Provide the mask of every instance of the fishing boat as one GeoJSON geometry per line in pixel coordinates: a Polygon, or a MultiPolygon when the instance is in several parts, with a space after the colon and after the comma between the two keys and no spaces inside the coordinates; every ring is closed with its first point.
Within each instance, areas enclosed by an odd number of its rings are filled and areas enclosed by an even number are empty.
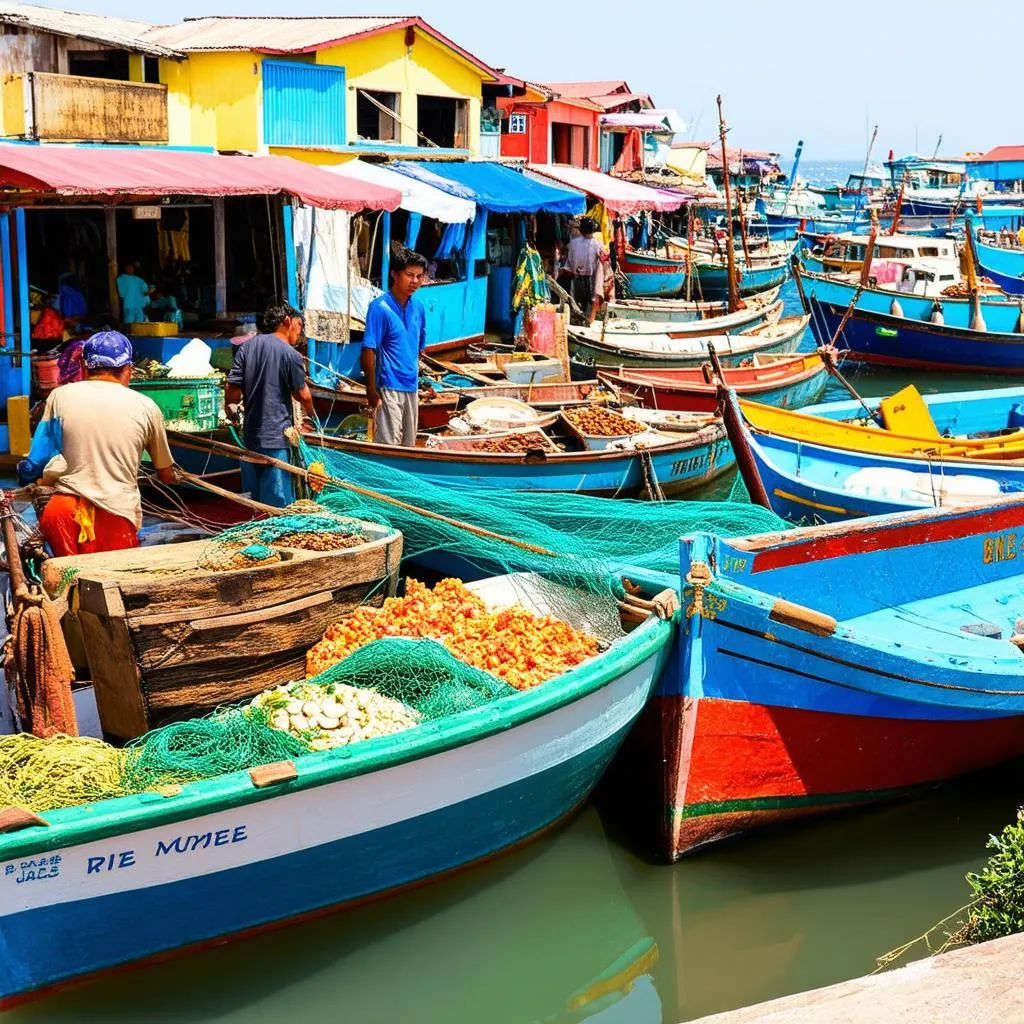
{"type": "Polygon", "coordinates": [[[685,261],[675,257],[632,249],[620,243],[617,254],[617,270],[625,276],[630,294],[638,298],[677,297],[685,284],[686,272],[685,261]]]}
{"type": "MultiPolygon", "coordinates": [[[[974,250],[978,271],[990,279],[1005,292],[1012,295],[1024,295],[1024,251],[1015,235],[1009,237],[998,232],[988,232],[978,229],[975,238],[974,250]]],[[[968,230],[972,230],[972,222],[968,218],[968,230]]]]}
{"type": "Polygon", "coordinates": [[[729,540],[699,533],[682,539],[681,572],[685,581],[679,650],[651,705],[664,741],[654,760],[661,767],[664,851],[669,859],[748,830],[894,797],[1024,754],[1024,660],[1015,638],[1024,582],[1017,556],[1018,539],[1024,534],[1024,502],[1019,498],[975,509],[943,509],[729,540]]]}
{"type": "Polygon", "coordinates": [[[794,271],[805,311],[811,315],[811,327],[820,345],[835,342],[848,359],[864,363],[922,369],[1018,374],[1024,372],[1024,344],[1022,307],[1018,302],[996,297],[959,298],[935,297],[891,290],[845,278],[803,271],[795,262],[794,271]]]}
{"type": "Polygon", "coordinates": [[[922,396],[912,384],[884,399],[831,401],[797,411],[774,408],[748,399],[739,402],[744,417],[757,431],[839,449],[875,454],[915,454],[933,458],[1012,460],[1024,458],[1024,388],[1017,387],[922,396]]]}
{"type": "MultiPolygon", "coordinates": [[[[801,257],[805,267],[818,273],[843,274],[861,271],[870,244],[872,252],[872,269],[875,280],[878,284],[890,283],[879,272],[885,260],[894,264],[928,264],[935,269],[939,290],[960,281],[958,257],[954,239],[925,237],[902,232],[895,234],[864,234],[843,232],[825,237],[820,246],[805,247],[801,257]]],[[[804,241],[816,241],[805,236],[804,241]]]]}
{"type": "Polygon", "coordinates": [[[709,345],[713,346],[724,366],[735,366],[759,353],[794,353],[798,347],[808,324],[808,317],[788,317],[734,334],[678,338],[650,334],[631,336],[619,334],[602,338],[600,327],[569,327],[570,350],[577,360],[597,366],[658,367],[667,368],[700,366],[706,359],[709,345]]]}
{"type": "Polygon", "coordinates": [[[610,445],[593,451],[568,434],[558,435],[561,448],[540,431],[525,451],[483,450],[489,438],[476,436],[437,439],[437,446],[409,448],[323,435],[304,437],[314,453],[317,447],[373,461],[376,466],[399,470],[436,483],[456,487],[499,487],[523,490],[589,494],[610,497],[630,497],[659,487],[666,497],[697,490],[731,469],[735,461],[720,420],[709,417],[688,432],[648,431],[628,439],[603,438],[610,445]]]}
{"type": "MultiPolygon", "coordinates": [[[[0,1004],[4,1009],[55,987],[131,964],[204,947],[392,893],[462,869],[524,842],[568,816],[585,801],[648,698],[666,659],[673,633],[671,622],[652,612],[635,625],[635,614],[617,624],[605,650],[541,685],[377,738],[209,779],[35,815],[7,807],[0,842],[0,918],[5,948],[0,963],[0,1004]]],[[[470,587],[492,609],[517,603],[550,614],[553,584],[538,585],[533,577],[515,576],[482,581],[470,587]]],[[[558,615],[579,628],[593,629],[584,596],[567,591],[558,602],[558,615]]]]}
{"type": "MultiPolygon", "coordinates": [[[[781,285],[788,279],[790,272],[790,258],[788,253],[779,253],[761,258],[751,257],[750,261],[737,257],[738,291],[740,296],[747,296],[781,285]]],[[[722,298],[728,295],[728,269],[725,260],[719,257],[694,253],[693,272],[698,281],[701,293],[707,298],[722,298]]]]}
{"type": "Polygon", "coordinates": [[[716,318],[723,324],[728,322],[730,327],[756,324],[764,315],[763,310],[774,306],[779,296],[780,287],[774,287],[763,292],[748,296],[742,309],[730,313],[727,301],[667,299],[621,300],[607,304],[609,317],[621,317],[633,320],[679,323],[716,318]],[[744,318],[756,311],[757,315],[748,320],[744,318]]]}
{"type": "MultiPolygon", "coordinates": [[[[662,335],[672,338],[695,337],[736,333],[740,330],[766,322],[770,323],[777,322],[782,315],[784,303],[780,300],[766,306],[759,304],[717,317],[712,317],[683,322],[655,321],[644,318],[628,318],[624,316],[610,316],[607,321],[600,323],[600,330],[607,335],[662,335]]],[[[598,325],[596,320],[591,327],[598,325]]]]}
{"type": "MultiPolygon", "coordinates": [[[[350,416],[367,416],[367,399],[364,385],[349,378],[339,377],[337,384],[331,388],[310,381],[308,385],[313,398],[315,412],[321,423],[328,429],[339,427],[343,420],[350,416]]],[[[457,391],[433,391],[429,398],[421,398],[419,402],[419,429],[432,429],[445,427],[460,402],[457,391]]]]}
{"type": "MultiPolygon", "coordinates": [[[[815,401],[822,395],[828,379],[828,372],[822,358],[816,353],[791,355],[756,354],[752,358],[752,365],[723,369],[725,384],[741,395],[769,405],[785,408],[798,408],[815,401]]],[[[707,380],[701,367],[676,369],[616,369],[599,372],[599,378],[623,393],[635,398],[649,409],[712,412],[718,407],[717,385],[707,380]]]]}
{"type": "Polygon", "coordinates": [[[455,391],[461,408],[473,401],[490,398],[511,399],[523,402],[538,410],[551,411],[588,405],[597,399],[602,390],[601,382],[595,379],[561,383],[543,383],[528,385],[498,383],[461,388],[455,391]]]}
{"type": "Polygon", "coordinates": [[[768,433],[751,426],[741,414],[726,420],[735,449],[746,455],[740,462],[748,491],[778,515],[795,523],[832,523],[917,509],[985,504],[1024,490],[1024,465],[1014,461],[957,458],[923,453],[889,454],[846,450],[768,433]]]}

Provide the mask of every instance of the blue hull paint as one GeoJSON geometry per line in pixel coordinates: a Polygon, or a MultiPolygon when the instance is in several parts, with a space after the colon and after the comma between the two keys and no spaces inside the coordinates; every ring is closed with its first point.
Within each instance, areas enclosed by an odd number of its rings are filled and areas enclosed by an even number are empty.
{"type": "MultiPolygon", "coordinates": [[[[1024,374],[1024,335],[1009,333],[979,332],[932,324],[912,319],[908,316],[902,317],[856,308],[848,319],[836,344],[854,361],[927,370],[954,370],[975,372],[1024,374]]],[[[840,326],[848,307],[820,301],[811,291],[808,298],[812,329],[820,345],[828,343],[840,326]]],[[[1014,304],[1012,311],[1015,320],[1020,314],[1020,308],[1014,304]]]]}
{"type": "Polygon", "coordinates": [[[674,269],[661,272],[646,272],[642,273],[624,272],[632,296],[643,298],[670,298],[678,296],[685,283],[685,271],[674,269]]]}
{"type": "Polygon", "coordinates": [[[1015,248],[1004,248],[986,244],[975,239],[974,244],[977,264],[981,273],[991,279],[1009,294],[1020,295],[1024,294],[1024,250],[1015,248]]]}
{"type": "MultiPolygon", "coordinates": [[[[748,296],[783,284],[790,275],[788,261],[780,265],[761,268],[750,268],[740,265],[741,275],[739,285],[740,296],[748,296]]],[[[701,292],[706,299],[720,299],[728,296],[728,277],[726,268],[701,264],[695,268],[699,278],[701,292]]]]}
{"type": "Polygon", "coordinates": [[[387,828],[223,872],[5,916],[0,961],[0,1001],[62,981],[334,906],[384,895],[399,888],[462,867],[522,842],[566,816],[587,797],[625,736],[625,730],[567,762],[499,790],[387,828]],[[38,951],[28,959],[16,951],[38,951]]]}
{"type": "MultiPolygon", "coordinates": [[[[498,487],[519,490],[596,494],[606,496],[628,496],[640,492],[645,484],[642,462],[636,452],[624,452],[613,458],[605,457],[573,461],[555,458],[531,463],[515,458],[472,462],[457,458],[427,458],[406,454],[400,449],[355,442],[335,442],[348,454],[372,460],[377,467],[394,469],[417,476],[436,484],[460,487],[498,487]]],[[[735,459],[731,446],[723,434],[712,427],[706,441],[668,450],[648,449],[654,475],[666,493],[680,493],[697,488],[732,468],[735,459]]]]}

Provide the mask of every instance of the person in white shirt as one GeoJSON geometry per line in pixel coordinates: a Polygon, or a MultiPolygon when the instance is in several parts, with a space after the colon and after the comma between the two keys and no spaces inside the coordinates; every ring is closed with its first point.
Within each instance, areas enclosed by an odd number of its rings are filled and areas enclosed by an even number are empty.
{"type": "Polygon", "coordinates": [[[595,296],[595,279],[603,247],[599,239],[594,236],[598,226],[592,218],[584,216],[579,221],[579,235],[571,239],[568,246],[565,266],[571,277],[571,294],[578,307],[588,319],[591,319],[595,296]]]}

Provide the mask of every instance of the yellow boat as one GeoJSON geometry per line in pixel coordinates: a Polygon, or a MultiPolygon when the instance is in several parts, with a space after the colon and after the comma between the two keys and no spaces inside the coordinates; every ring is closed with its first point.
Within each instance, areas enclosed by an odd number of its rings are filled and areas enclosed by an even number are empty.
{"type": "MultiPolygon", "coordinates": [[[[740,400],[740,406],[747,422],[755,429],[767,433],[829,447],[873,454],[910,454],[956,458],[999,460],[1024,459],[1024,429],[1015,429],[1002,425],[1011,422],[1004,414],[1002,424],[980,436],[949,436],[950,430],[940,431],[933,416],[936,409],[935,398],[931,406],[912,384],[896,394],[877,403],[877,417],[874,421],[865,414],[856,420],[842,420],[740,400]]],[[[988,392],[986,404],[995,406],[998,392],[988,392]]],[[[967,396],[935,396],[958,400],[961,407],[967,396]]],[[[1013,389],[1010,393],[1020,401],[1020,389],[1013,389]]]]}

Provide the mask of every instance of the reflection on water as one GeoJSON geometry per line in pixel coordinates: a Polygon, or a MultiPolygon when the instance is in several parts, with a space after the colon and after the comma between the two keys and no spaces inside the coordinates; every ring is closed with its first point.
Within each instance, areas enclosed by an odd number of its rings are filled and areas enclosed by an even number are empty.
{"type": "Polygon", "coordinates": [[[965,873],[984,862],[986,837],[1012,819],[1022,775],[1016,768],[962,782],[920,800],[834,816],[755,836],[667,867],[647,862],[644,832],[620,814],[625,802],[609,791],[569,825],[523,850],[444,882],[351,911],[82,986],[9,1013],[11,1022],[129,1020],[220,1021],[340,1019],[357,1024],[453,1024],[532,1024],[536,1022],[643,1024],[679,1021],[864,974],[874,968],[874,958],[913,936],[966,901],[965,873]]]}

